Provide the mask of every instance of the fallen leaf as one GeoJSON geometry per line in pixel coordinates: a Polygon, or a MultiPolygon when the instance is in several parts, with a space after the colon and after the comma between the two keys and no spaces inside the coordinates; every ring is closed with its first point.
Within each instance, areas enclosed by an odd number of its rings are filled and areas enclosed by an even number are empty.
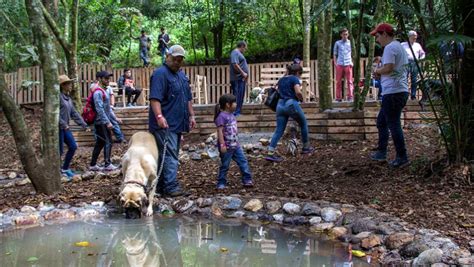
{"type": "Polygon", "coordinates": [[[86,241],[80,241],[82,242],[77,242],[76,241],[75,246],[82,247],[86,247],[90,246],[90,243],[86,241]]]}
{"type": "Polygon", "coordinates": [[[220,251],[224,253],[228,252],[228,249],[223,247],[219,249],[221,250],[220,251]]]}
{"type": "Polygon", "coordinates": [[[27,259],[27,262],[33,262],[38,261],[38,258],[34,256],[30,257],[27,259]]]}
{"type": "Polygon", "coordinates": [[[352,254],[357,257],[363,257],[367,255],[363,252],[359,250],[352,250],[352,254]]]}

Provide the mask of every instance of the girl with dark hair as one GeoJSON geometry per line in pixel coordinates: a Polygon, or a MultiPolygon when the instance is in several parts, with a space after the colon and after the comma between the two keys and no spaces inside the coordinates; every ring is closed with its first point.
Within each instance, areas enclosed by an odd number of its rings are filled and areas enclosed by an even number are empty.
{"type": "Polygon", "coordinates": [[[226,176],[232,159],[235,161],[239,167],[242,174],[242,183],[244,187],[253,187],[253,183],[249,167],[248,162],[238,141],[238,137],[237,120],[233,113],[236,109],[237,105],[235,96],[230,94],[224,94],[219,99],[219,104],[216,105],[214,119],[217,129],[218,145],[220,153],[221,163],[218,174],[217,189],[222,190],[226,188],[227,183],[226,176]]]}
{"type": "Polygon", "coordinates": [[[280,95],[280,99],[278,103],[276,112],[277,126],[268,149],[268,156],[264,159],[275,162],[281,162],[283,159],[275,153],[275,150],[278,142],[282,136],[287,125],[289,117],[293,119],[298,123],[301,128],[301,134],[303,146],[301,154],[311,154],[315,149],[311,147],[309,142],[307,122],[303,111],[300,104],[303,100],[303,97],[300,79],[304,69],[298,64],[293,64],[288,67],[288,75],[281,78],[278,82],[278,90],[280,95]]]}

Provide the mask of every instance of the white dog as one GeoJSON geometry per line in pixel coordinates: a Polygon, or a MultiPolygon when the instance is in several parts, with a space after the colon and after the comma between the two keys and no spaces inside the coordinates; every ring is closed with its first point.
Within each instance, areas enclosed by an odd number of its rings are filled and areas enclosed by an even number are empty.
{"type": "Polygon", "coordinates": [[[153,215],[153,199],[157,183],[157,173],[158,151],[157,145],[154,136],[147,132],[137,132],[131,137],[129,147],[122,159],[122,171],[124,176],[124,180],[121,192],[119,198],[122,205],[125,209],[127,218],[134,218],[141,217],[141,213],[145,213],[147,217],[153,215]],[[147,186],[151,187],[147,198],[146,191],[147,186]]]}

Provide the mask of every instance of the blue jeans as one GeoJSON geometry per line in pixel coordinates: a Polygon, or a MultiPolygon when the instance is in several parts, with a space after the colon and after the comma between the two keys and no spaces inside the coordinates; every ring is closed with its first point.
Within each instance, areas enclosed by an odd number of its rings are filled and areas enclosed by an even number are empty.
{"type": "Polygon", "coordinates": [[[181,190],[179,184],[177,180],[177,176],[179,161],[178,157],[181,138],[181,133],[177,133],[171,132],[166,129],[162,129],[151,132],[154,136],[158,146],[159,151],[158,170],[161,167],[164,149],[165,142],[168,141],[166,153],[164,157],[164,163],[162,172],[159,178],[157,189],[159,193],[170,193],[175,192],[181,190]]]}
{"type": "Polygon", "coordinates": [[[288,120],[290,117],[296,121],[300,125],[301,129],[301,133],[303,145],[305,148],[309,146],[308,127],[306,119],[303,111],[298,101],[294,99],[280,99],[277,106],[276,114],[277,124],[276,129],[272,137],[271,142],[269,148],[270,151],[274,151],[276,147],[279,140],[280,140],[284,133],[288,120]]]}
{"type": "Polygon", "coordinates": [[[416,98],[417,83],[418,69],[416,64],[414,60],[409,60],[409,66],[408,71],[409,69],[409,74],[411,82],[411,97],[412,99],[416,98]]]}
{"type": "Polygon", "coordinates": [[[389,132],[391,133],[395,148],[396,148],[397,158],[407,159],[407,153],[406,151],[404,137],[400,119],[402,110],[406,104],[408,97],[408,93],[402,92],[403,93],[388,94],[383,96],[382,101],[382,106],[379,112],[377,119],[377,125],[379,138],[378,145],[378,150],[383,153],[386,153],[388,144],[389,136],[389,132]]]}
{"type": "Polygon", "coordinates": [[[140,49],[140,57],[143,61],[144,66],[148,66],[149,62],[148,53],[148,48],[144,47],[140,49]]]}
{"type": "Polygon", "coordinates": [[[116,139],[120,141],[124,141],[125,139],[125,138],[122,132],[119,124],[115,120],[111,120],[111,122],[113,126],[112,130],[114,134],[116,139]]]}
{"type": "Polygon", "coordinates": [[[221,159],[221,166],[219,167],[218,180],[218,184],[227,185],[226,176],[230,166],[231,160],[235,161],[239,167],[242,174],[242,182],[244,183],[252,180],[249,166],[246,158],[241,147],[234,149],[228,149],[226,153],[220,155],[221,159]]]}
{"type": "Polygon", "coordinates": [[[166,47],[162,48],[161,47],[160,53],[161,51],[162,60],[162,64],[164,64],[166,59],[167,51],[168,53],[168,48],[166,47]]]}
{"type": "Polygon", "coordinates": [[[236,116],[240,115],[243,102],[245,94],[245,90],[246,82],[245,80],[234,80],[236,81],[231,81],[231,87],[232,93],[237,99],[237,107],[235,112],[234,113],[236,116]]]}
{"type": "Polygon", "coordinates": [[[382,88],[381,81],[376,79],[372,79],[371,82],[374,87],[378,89],[377,96],[378,99],[381,99],[382,95],[382,88]]]}
{"type": "Polygon", "coordinates": [[[61,157],[64,151],[64,142],[68,146],[68,150],[64,159],[62,169],[65,170],[69,169],[70,165],[71,162],[76,150],[77,150],[77,145],[75,141],[74,137],[71,131],[69,130],[60,129],[59,132],[59,147],[61,157]]]}

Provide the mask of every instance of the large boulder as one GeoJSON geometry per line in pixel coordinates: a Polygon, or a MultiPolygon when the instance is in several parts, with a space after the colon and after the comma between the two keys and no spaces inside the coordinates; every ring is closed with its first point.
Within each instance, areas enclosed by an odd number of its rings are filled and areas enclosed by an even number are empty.
{"type": "Polygon", "coordinates": [[[250,201],[245,204],[244,209],[249,211],[256,212],[263,208],[263,204],[262,204],[261,200],[257,199],[251,199],[250,201]]]}
{"type": "Polygon", "coordinates": [[[430,266],[441,261],[443,255],[443,251],[442,250],[438,248],[433,248],[435,249],[430,249],[422,252],[413,262],[413,266],[430,266]]]}
{"type": "Polygon", "coordinates": [[[408,243],[412,242],[414,239],[414,234],[413,234],[406,232],[397,232],[399,233],[394,233],[388,236],[385,242],[386,245],[388,249],[392,250],[394,249],[398,249],[408,243]]]}
{"type": "Polygon", "coordinates": [[[301,210],[301,207],[297,204],[289,202],[283,205],[283,209],[287,214],[294,215],[299,214],[301,210]]]}

